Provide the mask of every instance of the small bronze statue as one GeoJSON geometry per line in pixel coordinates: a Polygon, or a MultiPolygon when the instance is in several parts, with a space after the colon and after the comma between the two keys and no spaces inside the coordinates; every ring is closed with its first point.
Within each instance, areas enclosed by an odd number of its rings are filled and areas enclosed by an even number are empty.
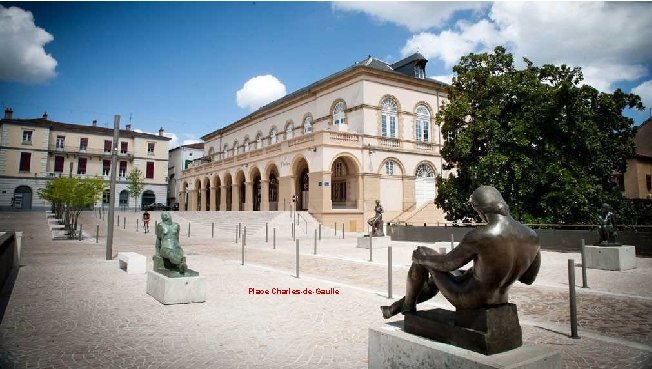
{"type": "Polygon", "coordinates": [[[537,276],[540,265],[540,246],[538,237],[532,229],[514,220],[510,215],[508,206],[495,188],[488,186],[481,186],[473,192],[469,202],[487,225],[473,230],[466,234],[457,247],[447,254],[441,254],[430,248],[419,246],[413,253],[412,264],[408,273],[405,297],[388,306],[381,306],[382,315],[387,319],[399,313],[410,313],[416,311],[416,304],[428,300],[440,292],[458,309],[474,309],[495,306],[508,303],[508,290],[511,284],[517,280],[526,284],[532,284],[537,276]],[[472,261],[474,266],[465,271],[457,269],[472,261]]]}
{"type": "Polygon", "coordinates": [[[382,214],[384,211],[380,204],[380,200],[376,200],[375,203],[376,203],[374,211],[375,211],[375,215],[368,220],[368,224],[372,227],[371,232],[371,236],[376,237],[383,237],[384,235],[382,214]]]}
{"type": "Polygon", "coordinates": [[[199,275],[196,271],[189,270],[186,263],[186,259],[183,255],[183,250],[180,245],[179,240],[179,235],[180,227],[178,223],[173,223],[169,212],[163,212],[161,215],[162,222],[157,224],[155,231],[156,236],[155,253],[153,257],[154,271],[170,277],[193,276],[199,275]]]}
{"type": "Polygon", "coordinates": [[[606,203],[602,203],[601,213],[598,217],[597,221],[598,227],[599,241],[594,245],[599,246],[620,246],[623,244],[618,241],[618,234],[616,226],[615,218],[614,214],[610,210],[610,206],[606,203]]]}

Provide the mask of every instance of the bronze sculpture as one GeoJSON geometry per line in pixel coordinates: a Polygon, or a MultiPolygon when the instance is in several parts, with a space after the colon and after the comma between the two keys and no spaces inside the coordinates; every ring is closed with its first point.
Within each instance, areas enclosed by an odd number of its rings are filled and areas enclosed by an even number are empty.
{"type": "Polygon", "coordinates": [[[517,280],[532,285],[538,273],[540,264],[540,247],[538,237],[534,231],[518,222],[510,216],[508,206],[495,188],[488,186],[482,186],[474,191],[470,199],[471,205],[487,224],[466,234],[458,246],[445,255],[429,248],[420,246],[413,253],[413,262],[407,277],[406,296],[391,305],[380,307],[385,319],[400,313],[416,312],[416,304],[428,300],[440,292],[458,309],[472,309],[508,303],[508,290],[511,284],[517,280]],[[474,265],[465,271],[456,270],[472,260],[474,265]]]}
{"type": "Polygon", "coordinates": [[[380,204],[380,200],[376,200],[375,203],[376,203],[374,211],[375,211],[375,215],[367,221],[371,228],[371,236],[376,237],[383,237],[384,235],[382,214],[384,211],[380,204]]]}
{"type": "Polygon", "coordinates": [[[169,277],[195,276],[199,273],[188,269],[185,256],[179,242],[179,235],[180,227],[178,223],[173,223],[170,214],[164,211],[161,215],[162,222],[157,224],[155,231],[156,236],[155,253],[153,257],[154,271],[165,275],[169,277]]]}
{"type": "Polygon", "coordinates": [[[614,214],[610,210],[610,206],[605,203],[602,204],[601,213],[598,217],[597,221],[598,227],[599,241],[594,245],[605,246],[620,246],[623,244],[618,241],[618,236],[614,214]]]}

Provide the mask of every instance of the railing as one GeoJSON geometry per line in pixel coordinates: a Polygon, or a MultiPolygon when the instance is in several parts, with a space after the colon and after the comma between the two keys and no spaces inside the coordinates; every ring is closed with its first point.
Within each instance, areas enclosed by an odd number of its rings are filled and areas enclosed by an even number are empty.
{"type": "MultiPolygon", "coordinates": [[[[51,152],[57,152],[71,154],[81,154],[92,155],[111,156],[111,152],[98,149],[89,149],[88,147],[72,146],[65,146],[61,147],[55,144],[56,145],[49,145],[48,150],[51,152]]],[[[124,157],[130,160],[134,159],[133,158],[133,153],[118,151],[118,157],[124,157]]]]}
{"type": "Polygon", "coordinates": [[[360,139],[359,135],[355,134],[345,133],[333,132],[329,132],[329,136],[330,140],[336,141],[347,142],[358,142],[360,139]]]}
{"type": "Polygon", "coordinates": [[[379,142],[381,146],[396,148],[400,148],[402,146],[400,140],[395,138],[379,138],[379,142]]]}

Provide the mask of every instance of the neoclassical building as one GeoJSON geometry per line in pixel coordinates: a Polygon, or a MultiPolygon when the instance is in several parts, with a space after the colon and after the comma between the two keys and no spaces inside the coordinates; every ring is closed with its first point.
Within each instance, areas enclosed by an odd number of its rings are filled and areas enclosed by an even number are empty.
{"type": "Polygon", "coordinates": [[[347,231],[366,231],[366,219],[373,215],[375,200],[380,200],[384,208],[386,221],[433,201],[436,194],[435,176],[443,170],[440,152],[443,143],[439,128],[434,119],[441,106],[447,102],[447,85],[425,77],[426,58],[419,54],[414,54],[394,64],[388,64],[371,56],[349,67],[275,101],[237,121],[202,137],[205,142],[203,157],[194,161],[192,166],[183,172],[179,197],[181,210],[232,211],[283,211],[293,208],[309,212],[322,223],[344,223],[347,231]]]}

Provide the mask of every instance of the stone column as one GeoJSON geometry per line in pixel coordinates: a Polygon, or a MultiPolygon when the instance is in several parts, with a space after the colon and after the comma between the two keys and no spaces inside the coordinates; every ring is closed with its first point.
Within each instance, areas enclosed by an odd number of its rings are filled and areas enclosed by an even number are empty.
{"type": "Polygon", "coordinates": [[[185,191],[181,191],[179,194],[179,211],[185,211],[185,205],[186,193],[185,191]]]}
{"type": "Polygon", "coordinates": [[[269,181],[265,179],[261,179],[261,211],[269,211],[269,181]]]}
{"type": "Polygon", "coordinates": [[[247,211],[253,211],[253,182],[249,181],[245,182],[245,201],[244,210],[247,211]]]}
{"type": "Polygon", "coordinates": [[[188,190],[189,202],[189,206],[188,210],[191,211],[197,211],[197,190],[190,190],[189,192],[188,190]]]}
{"type": "Polygon", "coordinates": [[[233,211],[239,211],[240,195],[239,187],[236,183],[232,184],[232,202],[231,207],[233,211]]]}
{"type": "Polygon", "coordinates": [[[221,194],[220,198],[220,202],[219,209],[222,211],[226,211],[227,209],[226,205],[227,203],[227,197],[226,199],[227,193],[227,186],[225,185],[221,186],[220,187],[220,194],[221,194]]]}
{"type": "Polygon", "coordinates": [[[285,211],[290,211],[292,208],[292,197],[295,193],[295,185],[294,181],[295,177],[291,175],[284,177],[279,177],[279,210],[283,211],[284,202],[285,200],[285,211]]]}
{"type": "Polygon", "coordinates": [[[199,197],[200,202],[197,210],[205,211],[206,209],[206,193],[207,189],[203,188],[200,188],[199,193],[200,199],[199,197]]]}
{"type": "Polygon", "coordinates": [[[217,193],[218,187],[212,186],[214,187],[210,187],[210,210],[212,211],[216,211],[218,210],[217,205],[218,205],[217,200],[217,193]]]}

